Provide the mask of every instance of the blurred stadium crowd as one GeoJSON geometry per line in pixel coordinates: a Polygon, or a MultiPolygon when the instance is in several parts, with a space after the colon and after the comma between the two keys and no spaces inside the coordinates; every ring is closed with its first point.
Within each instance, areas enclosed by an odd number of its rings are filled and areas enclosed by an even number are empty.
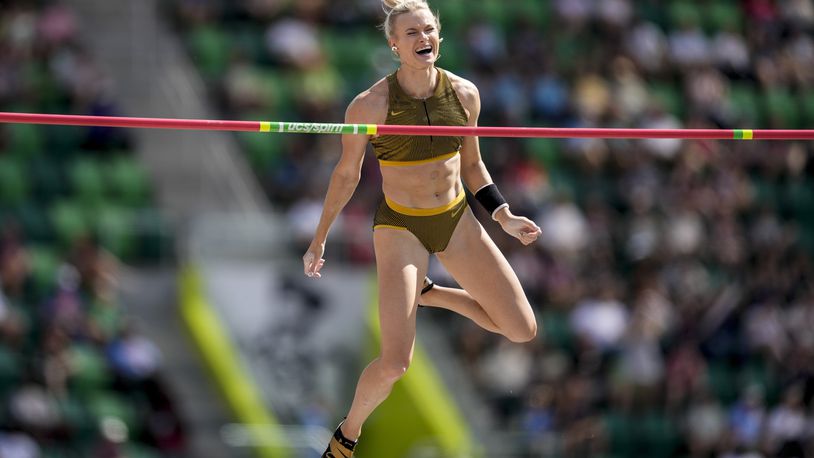
{"type": "MultiPolygon", "coordinates": [[[[450,338],[490,408],[497,429],[514,431],[519,456],[814,456],[814,198],[812,142],[721,142],[481,139],[484,160],[516,213],[534,217],[545,236],[533,249],[523,248],[487,222],[486,226],[516,269],[543,323],[541,339],[525,345],[510,344],[448,314],[426,311],[451,329],[450,338]]],[[[125,138],[113,130],[2,126],[0,140],[0,456],[120,456],[169,456],[183,447],[184,431],[161,380],[158,350],[129,324],[114,295],[117,259],[137,263],[159,251],[149,189],[125,138]],[[148,220],[146,236],[121,229],[148,220]]],[[[483,101],[480,125],[771,128],[814,128],[814,6],[810,0],[553,0],[436,0],[445,40],[439,65],[476,82],[483,101]]],[[[164,0],[167,16],[176,26],[226,118],[339,122],[350,98],[396,67],[384,39],[373,25],[381,21],[380,0],[164,0]]],[[[0,12],[0,106],[3,110],[116,114],[110,86],[76,38],[78,22],[68,9],[42,1],[3,2],[0,12]]],[[[339,153],[338,139],[325,136],[241,134],[238,138],[272,202],[286,213],[305,245],[310,240],[328,179],[339,153]]],[[[380,197],[377,163],[368,157],[360,187],[332,234],[329,258],[364,265],[372,262],[371,215],[380,197]]]]}
{"type": "MultiPolygon", "coordinates": [[[[161,223],[153,206],[146,175],[129,150],[129,142],[122,130],[0,125],[0,458],[89,457],[97,458],[169,456],[184,449],[185,435],[172,398],[161,379],[159,349],[140,333],[121,305],[117,292],[121,259],[129,263],[152,263],[165,254],[161,223]]],[[[7,111],[116,115],[110,84],[78,39],[79,22],[70,9],[51,2],[27,1],[0,2],[0,110],[7,111]]]]}
{"type": "MultiPolygon", "coordinates": [[[[544,337],[525,346],[511,344],[446,314],[430,312],[456,332],[450,335],[472,377],[490,404],[497,428],[514,431],[523,456],[814,456],[814,267],[814,192],[811,142],[763,142],[551,140],[481,139],[484,159],[516,213],[532,216],[543,228],[543,240],[533,249],[524,248],[486,224],[520,276],[543,321],[544,337]]],[[[651,128],[812,128],[814,121],[814,5],[808,0],[681,1],[619,0],[491,1],[438,0],[430,5],[440,12],[444,40],[439,65],[476,82],[483,101],[480,125],[607,126],[651,128]]],[[[349,99],[396,67],[383,38],[373,25],[381,20],[380,1],[174,0],[168,8],[222,110],[235,118],[340,122],[349,99]]],[[[249,133],[240,139],[271,200],[285,210],[306,244],[319,216],[323,193],[340,148],[336,139],[296,136],[268,140],[249,133]]],[[[328,257],[362,264],[371,262],[370,214],[380,196],[375,160],[365,162],[362,184],[334,233],[328,257]]]]}

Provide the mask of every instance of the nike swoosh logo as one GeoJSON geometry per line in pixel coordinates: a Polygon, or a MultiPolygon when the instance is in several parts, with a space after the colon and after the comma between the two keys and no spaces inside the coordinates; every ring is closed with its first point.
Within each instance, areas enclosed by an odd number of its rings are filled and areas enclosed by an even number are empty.
{"type": "Polygon", "coordinates": [[[451,213],[451,218],[454,218],[457,214],[462,208],[463,207],[460,207],[456,209],[451,213]]]}
{"type": "Polygon", "coordinates": [[[390,114],[392,116],[396,116],[401,114],[405,112],[407,110],[404,110],[400,111],[391,111],[390,114]]]}

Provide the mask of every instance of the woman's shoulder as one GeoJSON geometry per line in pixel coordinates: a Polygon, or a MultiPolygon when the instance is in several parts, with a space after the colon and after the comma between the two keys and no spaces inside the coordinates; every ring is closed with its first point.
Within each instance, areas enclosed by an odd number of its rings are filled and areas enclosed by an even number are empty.
{"type": "Polygon", "coordinates": [[[468,80],[447,70],[443,70],[446,74],[453,88],[456,92],[462,103],[473,102],[479,100],[479,93],[475,84],[468,80]]]}
{"type": "Polygon", "coordinates": [[[353,114],[357,117],[378,119],[387,111],[389,91],[386,78],[382,78],[367,89],[358,94],[350,103],[347,110],[348,114],[353,114]]]}

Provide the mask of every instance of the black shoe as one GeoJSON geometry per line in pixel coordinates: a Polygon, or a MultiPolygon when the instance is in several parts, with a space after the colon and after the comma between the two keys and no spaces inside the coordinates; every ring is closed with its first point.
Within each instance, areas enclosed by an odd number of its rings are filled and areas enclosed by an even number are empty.
{"type": "Polygon", "coordinates": [[[354,450],[357,442],[345,438],[341,431],[341,422],[332,437],[327,448],[321,457],[322,458],[349,458],[353,457],[354,450]]]}
{"type": "MultiPolygon", "coordinates": [[[[421,291],[421,295],[425,294],[426,293],[431,290],[434,286],[434,282],[427,276],[425,276],[422,289],[421,291]]],[[[424,305],[418,304],[418,307],[427,307],[424,305]]]]}

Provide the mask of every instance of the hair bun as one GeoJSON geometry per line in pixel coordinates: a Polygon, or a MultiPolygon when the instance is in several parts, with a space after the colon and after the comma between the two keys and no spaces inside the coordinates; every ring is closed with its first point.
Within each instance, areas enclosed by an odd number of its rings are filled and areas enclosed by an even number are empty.
{"type": "Polygon", "coordinates": [[[415,1],[407,0],[382,0],[382,7],[385,12],[389,14],[392,10],[396,9],[400,6],[404,4],[411,3],[416,3],[425,5],[427,4],[426,0],[413,0],[415,1]]]}
{"type": "Polygon", "coordinates": [[[396,8],[401,1],[402,0],[382,0],[382,8],[387,12],[388,12],[396,8]]]}

